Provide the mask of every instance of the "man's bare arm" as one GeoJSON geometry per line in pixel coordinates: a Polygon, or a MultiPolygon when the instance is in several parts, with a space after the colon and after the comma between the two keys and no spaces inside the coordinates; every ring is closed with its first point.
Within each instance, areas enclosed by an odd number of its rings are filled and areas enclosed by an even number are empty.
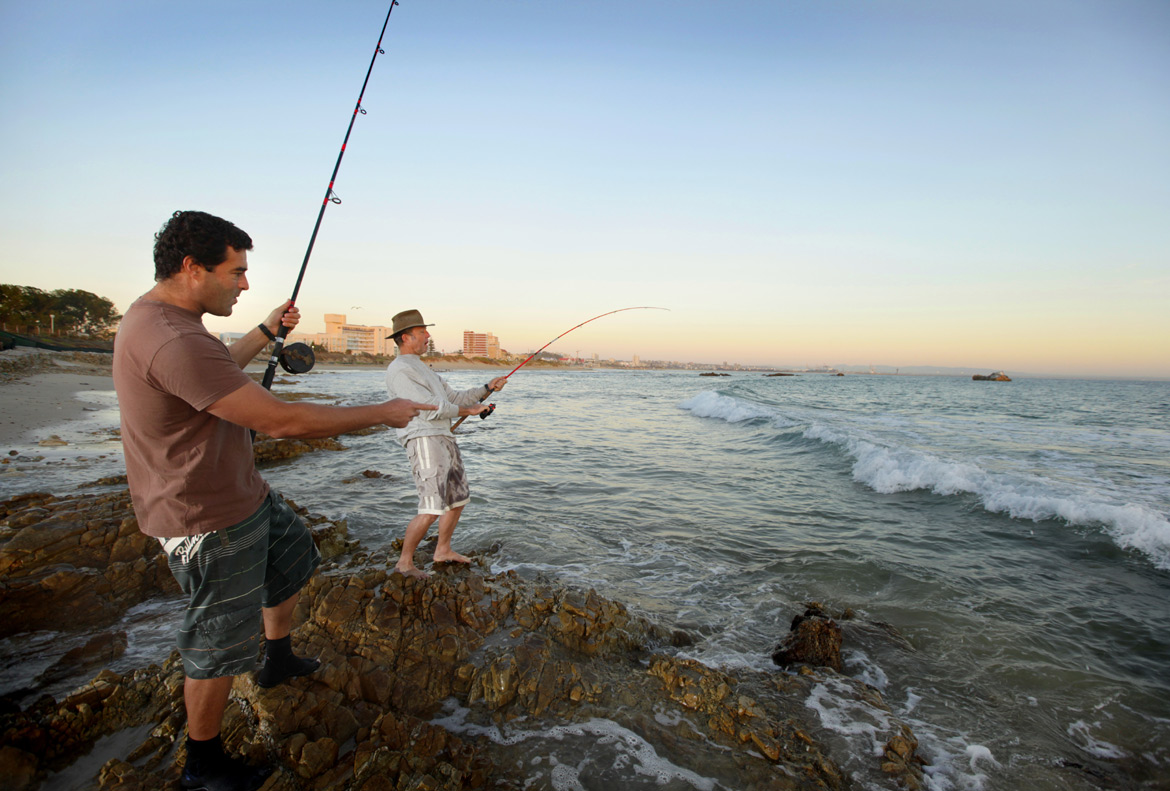
{"type": "MultiPolygon", "coordinates": [[[[258,327],[255,327],[246,334],[231,344],[228,348],[233,359],[242,370],[270,341],[258,327]]],[[[269,314],[263,323],[274,336],[282,325],[287,326],[292,330],[299,322],[300,318],[299,309],[292,305],[291,300],[287,300],[269,314]]]]}
{"type": "Polygon", "coordinates": [[[250,382],[212,404],[207,411],[219,418],[279,438],[314,438],[327,437],[376,425],[403,427],[422,410],[435,410],[433,405],[421,404],[403,399],[396,399],[366,406],[341,407],[304,403],[289,403],[280,400],[258,384],[250,382]]]}

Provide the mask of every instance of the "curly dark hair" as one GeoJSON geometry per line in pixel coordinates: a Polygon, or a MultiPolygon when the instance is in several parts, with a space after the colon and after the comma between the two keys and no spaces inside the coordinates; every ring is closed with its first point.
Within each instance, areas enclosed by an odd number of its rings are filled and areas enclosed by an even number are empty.
{"type": "Polygon", "coordinates": [[[230,222],[210,214],[198,211],[176,211],[166,222],[155,236],[154,255],[156,282],[166,280],[180,271],[184,257],[190,255],[209,272],[226,259],[228,246],[240,251],[252,250],[253,244],[250,236],[230,222]]]}

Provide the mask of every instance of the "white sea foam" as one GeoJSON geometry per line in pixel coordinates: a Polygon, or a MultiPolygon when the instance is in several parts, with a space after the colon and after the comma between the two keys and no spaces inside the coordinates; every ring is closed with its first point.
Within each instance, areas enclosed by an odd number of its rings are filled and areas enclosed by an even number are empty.
{"type": "Polygon", "coordinates": [[[500,745],[512,746],[531,741],[546,743],[539,748],[552,766],[549,779],[556,791],[572,791],[585,788],[581,782],[581,773],[591,767],[620,769],[629,778],[644,778],[650,783],[662,786],[677,780],[699,791],[712,791],[721,786],[716,781],[679,766],[659,755],[652,745],[636,733],[611,720],[597,718],[581,723],[526,730],[522,729],[523,720],[513,721],[506,730],[494,725],[482,726],[466,722],[469,710],[452,701],[447,703],[447,715],[431,721],[454,733],[483,736],[500,745]],[[555,751],[549,748],[547,741],[561,742],[575,737],[582,738],[591,746],[582,758],[580,752],[568,751],[575,756],[576,763],[560,761],[555,751]]]}
{"type": "Polygon", "coordinates": [[[972,744],[967,746],[965,751],[969,759],[969,765],[973,770],[977,769],[980,761],[987,763],[996,768],[1000,767],[999,762],[995,760],[990,749],[985,746],[976,744],[972,744]]]}
{"type": "Polygon", "coordinates": [[[880,690],[885,690],[889,684],[888,676],[882,669],[863,652],[858,650],[843,651],[843,663],[848,670],[850,676],[868,685],[880,690]]]}
{"type": "Polygon", "coordinates": [[[771,418],[775,419],[779,417],[775,411],[742,399],[724,395],[713,391],[704,391],[680,404],[681,408],[689,410],[696,416],[722,419],[730,423],[734,423],[757,418],[771,418]]]}
{"type": "Polygon", "coordinates": [[[886,742],[898,731],[901,720],[908,722],[919,739],[919,750],[930,762],[925,768],[926,786],[933,791],[978,791],[984,788],[987,778],[980,770],[988,764],[998,767],[988,748],[967,743],[961,736],[939,737],[929,723],[912,719],[895,720],[885,711],[857,697],[846,682],[830,678],[814,687],[804,705],[815,711],[823,728],[841,742],[832,754],[863,788],[886,787],[863,781],[872,769],[872,756],[881,756],[886,742]]]}
{"type": "Polygon", "coordinates": [[[1116,760],[1127,757],[1127,753],[1118,746],[1092,735],[1093,728],[1098,726],[1098,723],[1091,724],[1079,719],[1068,726],[1067,732],[1085,751],[1099,758],[1116,760]]]}
{"type": "Polygon", "coordinates": [[[823,727],[837,734],[848,737],[865,736],[864,752],[872,752],[885,742],[878,737],[891,729],[891,722],[887,713],[862,700],[852,697],[843,683],[835,680],[827,680],[814,687],[804,705],[816,712],[823,727]]]}

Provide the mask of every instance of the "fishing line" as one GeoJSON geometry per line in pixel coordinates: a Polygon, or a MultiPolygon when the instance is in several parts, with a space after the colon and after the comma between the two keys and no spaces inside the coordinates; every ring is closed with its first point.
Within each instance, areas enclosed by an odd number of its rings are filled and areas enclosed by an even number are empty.
{"type": "MultiPolygon", "coordinates": [[[[542,351],[556,341],[573,331],[591,322],[614,313],[632,310],[649,309],[665,310],[670,311],[666,308],[649,306],[639,306],[619,309],[600,314],[570,328],[554,338],[534,352],[502,378],[506,380],[535,357],[542,351]]],[[[465,415],[452,425],[451,430],[457,429],[466,418],[465,415]]],[[[480,418],[486,418],[495,409],[493,404],[487,413],[481,413],[480,418]]],[[[478,400],[482,403],[492,391],[490,391],[478,400]]]]}
{"type": "MultiPolygon", "coordinates": [[[[356,119],[359,114],[365,115],[366,111],[362,106],[362,101],[377,56],[384,53],[382,42],[393,8],[399,4],[397,0],[391,0],[390,5],[342,144],[325,193],[290,300],[295,304],[326,209],[330,203],[340,204],[341,200],[334,190],[335,181],[356,119]]],[[[281,323],[262,382],[263,388],[270,389],[273,381],[278,363],[289,373],[304,373],[311,369],[315,361],[311,347],[302,343],[294,343],[285,348],[284,341],[290,329],[281,323]]]]}

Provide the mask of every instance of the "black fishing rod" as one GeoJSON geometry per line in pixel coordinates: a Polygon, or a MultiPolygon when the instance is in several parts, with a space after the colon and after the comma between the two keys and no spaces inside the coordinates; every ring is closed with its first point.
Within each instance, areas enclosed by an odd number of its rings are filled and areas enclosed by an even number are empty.
{"type": "MultiPolygon", "coordinates": [[[[556,341],[573,331],[586,324],[606,316],[619,312],[631,310],[647,309],[670,310],[666,308],[648,306],[641,306],[637,307],[630,307],[607,312],[586,320],[555,337],[530,355],[502,378],[506,380],[535,357],[542,351],[556,341]]],[[[494,411],[495,407],[493,403],[487,412],[480,413],[481,419],[486,418],[494,411]]],[[[457,429],[466,418],[465,415],[452,425],[451,430],[457,429]]],[[[490,394],[491,390],[478,400],[482,403],[490,394]]]]}
{"type": "MultiPolygon", "coordinates": [[[[326,209],[330,203],[340,204],[341,200],[334,191],[334,185],[348,141],[358,114],[366,114],[362,101],[377,56],[384,53],[382,42],[393,8],[399,4],[397,0],[392,0],[387,14],[364,81],[324,196],[290,300],[295,304],[326,209]]],[[[302,343],[295,343],[284,349],[284,341],[290,329],[282,323],[273,341],[274,345],[262,382],[263,388],[270,389],[278,363],[289,373],[304,373],[311,369],[314,363],[314,356],[310,347],[302,343]]]]}

